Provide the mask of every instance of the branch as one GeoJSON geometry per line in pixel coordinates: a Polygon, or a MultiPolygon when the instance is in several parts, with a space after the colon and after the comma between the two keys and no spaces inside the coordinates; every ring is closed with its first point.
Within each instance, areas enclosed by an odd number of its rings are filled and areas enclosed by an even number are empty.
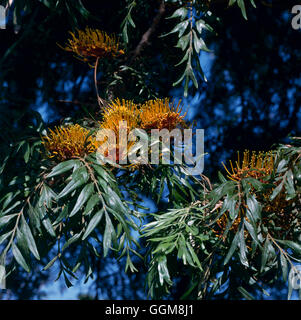
{"type": "Polygon", "coordinates": [[[144,33],[139,43],[135,49],[133,53],[132,61],[134,59],[141,54],[142,50],[148,45],[149,45],[149,40],[151,36],[155,31],[160,21],[166,10],[164,0],[162,0],[157,14],[154,18],[151,25],[148,30],[144,33]]]}

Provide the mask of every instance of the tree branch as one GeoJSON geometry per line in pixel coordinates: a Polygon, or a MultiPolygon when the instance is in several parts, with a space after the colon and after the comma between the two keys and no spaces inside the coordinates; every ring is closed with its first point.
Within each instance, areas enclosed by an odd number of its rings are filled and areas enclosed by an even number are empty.
{"type": "Polygon", "coordinates": [[[151,25],[148,30],[144,33],[139,43],[135,49],[133,53],[132,61],[134,59],[141,54],[142,50],[148,45],[149,45],[149,40],[151,36],[155,31],[160,21],[166,10],[164,0],[163,0],[160,2],[160,6],[157,14],[154,18],[151,25]]]}

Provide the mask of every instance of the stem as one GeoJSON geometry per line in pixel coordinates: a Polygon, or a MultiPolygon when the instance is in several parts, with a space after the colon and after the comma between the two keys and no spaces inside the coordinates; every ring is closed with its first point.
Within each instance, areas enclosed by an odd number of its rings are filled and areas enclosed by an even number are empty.
{"type": "Polygon", "coordinates": [[[97,57],[94,68],[94,81],[95,87],[97,98],[98,103],[100,107],[104,107],[105,105],[105,104],[102,98],[100,97],[98,89],[97,80],[97,70],[99,61],[99,57],[97,57]]]}
{"type": "Polygon", "coordinates": [[[293,271],[294,270],[295,272],[299,272],[297,270],[291,261],[287,253],[283,250],[272,236],[268,233],[267,236],[275,245],[279,250],[285,257],[290,264],[293,271]]]}
{"type": "Polygon", "coordinates": [[[92,169],[85,159],[81,158],[79,158],[84,164],[86,167],[95,186],[100,197],[102,201],[104,210],[106,211],[106,205],[103,197],[98,185],[97,179],[96,179],[92,169]]]}

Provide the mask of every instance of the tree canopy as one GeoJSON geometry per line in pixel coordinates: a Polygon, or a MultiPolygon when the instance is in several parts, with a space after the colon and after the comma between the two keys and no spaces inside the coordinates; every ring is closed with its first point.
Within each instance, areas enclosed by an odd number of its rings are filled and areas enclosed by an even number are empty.
{"type": "MultiPolygon", "coordinates": [[[[178,0],[113,0],[105,3],[86,0],[17,0],[11,1],[1,0],[0,4],[6,8],[6,27],[0,30],[0,124],[1,128],[0,227],[0,283],[6,282],[8,296],[16,298],[43,298],[42,285],[53,281],[50,270],[69,287],[81,279],[93,279],[94,298],[243,299],[259,298],[268,289],[284,288],[288,280],[288,296],[291,297],[294,288],[292,277],[301,258],[300,228],[301,148],[300,136],[301,98],[299,31],[291,27],[293,1],[213,0],[182,1],[178,0]],[[166,165],[161,157],[159,164],[124,164],[122,150],[117,150],[117,163],[102,163],[97,155],[100,147],[97,133],[101,128],[120,132],[119,120],[127,120],[127,130],[138,128],[144,130],[148,140],[152,130],[179,129],[182,134],[187,129],[205,129],[204,171],[196,176],[189,174],[188,166],[175,163],[176,146],[173,140],[169,152],[174,162],[166,165]],[[16,278],[23,284],[22,289],[15,286],[16,278]]],[[[125,155],[137,154],[129,141],[125,155]]],[[[145,152],[150,158],[152,151],[150,146],[145,152]]]]}

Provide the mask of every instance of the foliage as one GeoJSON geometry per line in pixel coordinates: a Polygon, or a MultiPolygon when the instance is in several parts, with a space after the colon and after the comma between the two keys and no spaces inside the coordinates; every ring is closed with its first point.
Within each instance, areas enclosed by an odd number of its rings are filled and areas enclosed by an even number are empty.
{"type": "MultiPolygon", "coordinates": [[[[59,125],[57,136],[67,128],[83,128],[85,133],[75,144],[83,152],[74,153],[76,133],[63,143],[59,140],[53,152],[60,152],[60,157],[49,157],[45,151],[45,136],[51,142],[55,134],[48,134],[55,124],[45,124],[37,112],[24,113],[16,127],[7,129],[6,147],[1,150],[2,161],[0,186],[0,265],[6,269],[6,276],[10,279],[23,268],[27,272],[37,273],[37,266],[42,265],[44,272],[56,265],[58,269],[58,278],[62,277],[69,288],[72,284],[71,279],[83,273],[86,281],[97,272],[97,262],[112,258],[120,263],[125,260],[125,272],[141,272],[143,262],[148,269],[146,280],[148,294],[155,299],[165,297],[176,285],[177,279],[185,275],[190,280],[180,295],[185,299],[232,298],[236,291],[248,300],[267,284],[273,284],[281,277],[287,282],[289,270],[294,270],[294,262],[300,262],[301,151],[300,138],[293,138],[291,145],[281,145],[273,151],[272,170],[263,176],[252,176],[253,168],[246,170],[244,175],[236,180],[218,173],[220,181],[213,185],[206,176],[190,177],[182,166],[160,164],[155,166],[141,165],[132,167],[104,165],[100,163],[93,147],[89,148],[100,125],[114,126],[109,109],[120,108],[117,117],[125,118],[123,111],[135,116],[138,123],[148,129],[162,129],[174,115],[175,125],[184,126],[180,108],[170,108],[168,100],[155,99],[184,81],[184,97],[192,86],[199,89],[200,79],[206,79],[199,60],[201,51],[210,52],[204,41],[203,32],[216,36],[214,27],[220,23],[218,16],[206,1],[160,1],[159,10],[153,10],[151,5],[130,0],[118,9],[112,25],[104,26],[104,32],[85,29],[91,36],[86,37],[83,31],[72,33],[76,45],[71,50],[81,57],[86,54],[90,63],[84,67],[92,82],[82,75],[81,79],[96,91],[96,103],[92,101],[90,109],[80,102],[80,106],[85,115],[65,112],[65,118],[59,125]],[[146,195],[153,199],[158,206],[158,212],[150,213],[141,200],[146,195]],[[121,54],[114,54],[120,43],[106,33],[117,34],[123,39],[121,54]],[[145,25],[145,17],[151,11],[155,16],[150,25],[145,25]],[[129,103],[119,102],[118,97],[135,101],[135,113],[129,103]],[[159,60],[152,51],[154,47],[160,51],[159,60]],[[160,33],[155,34],[159,23],[161,23],[160,33]],[[149,27],[145,33],[138,26],[149,27]],[[166,72],[166,78],[156,79],[166,72]],[[21,132],[17,129],[23,126],[27,128],[21,132]],[[100,46],[102,50],[94,50],[94,46],[100,46]],[[182,61],[177,60],[182,50],[182,61]],[[178,66],[184,67],[180,75],[178,66]],[[142,246],[146,243],[147,253],[142,246]],[[149,45],[152,38],[155,45],[149,45]],[[137,233],[142,236],[137,241],[137,233]]],[[[49,20],[67,15],[69,21],[67,27],[71,30],[99,19],[87,10],[84,1],[42,1],[34,8],[35,2],[16,0],[10,8],[15,25],[25,26],[20,39],[25,38],[32,25],[40,11],[50,13],[49,20]]],[[[6,50],[0,62],[4,71],[3,78],[10,72],[3,62],[16,52],[17,42],[6,50]]],[[[237,5],[246,20],[246,5],[250,1],[230,0],[228,7],[237,5]]],[[[64,82],[65,67],[63,62],[59,74],[64,82]]],[[[56,43],[67,42],[63,35],[56,43]]],[[[68,55],[61,50],[56,56],[68,55]]],[[[5,92],[15,87],[6,85],[5,92]]],[[[7,6],[8,0],[0,3],[7,6]]],[[[255,7],[254,0],[249,3],[255,7]]]]}
{"type": "Polygon", "coordinates": [[[244,298],[248,299],[253,296],[245,289],[255,292],[259,287],[265,293],[264,286],[275,281],[281,272],[284,281],[287,281],[289,268],[295,269],[293,262],[300,262],[301,249],[300,236],[300,179],[301,159],[300,138],[295,138],[292,145],[282,145],[277,149],[275,167],[272,173],[263,180],[245,177],[239,180],[228,180],[220,172],[220,181],[205,198],[205,203],[198,201],[179,209],[173,209],[168,212],[154,215],[155,221],[146,225],[144,230],[150,246],[150,264],[148,277],[150,294],[158,297],[167,292],[172,283],[172,277],[177,276],[173,266],[180,261],[190,269],[191,280],[183,297],[196,298],[227,297],[228,290],[232,290],[232,286],[222,287],[233,278],[230,273],[234,273],[240,280],[236,286],[244,298]],[[226,222],[224,228],[220,228],[220,218],[226,215],[226,222]],[[279,201],[273,203],[278,196],[279,201]]]}

